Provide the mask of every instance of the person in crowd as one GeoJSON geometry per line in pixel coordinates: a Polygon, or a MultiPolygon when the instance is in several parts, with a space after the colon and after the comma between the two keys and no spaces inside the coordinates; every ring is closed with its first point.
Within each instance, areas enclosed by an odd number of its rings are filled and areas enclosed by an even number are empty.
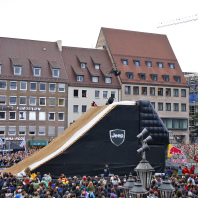
{"type": "Polygon", "coordinates": [[[181,167],[182,166],[179,166],[178,171],[178,175],[181,176],[183,175],[183,171],[181,167]]]}
{"type": "Polygon", "coordinates": [[[171,169],[171,167],[169,167],[167,171],[167,174],[170,178],[172,176],[173,172],[171,169]]]}
{"type": "Polygon", "coordinates": [[[183,175],[189,174],[190,171],[189,170],[187,164],[183,169],[182,173],[183,171],[183,175]]]}
{"type": "Polygon", "coordinates": [[[104,177],[108,177],[110,172],[108,164],[105,164],[104,173],[104,177]]]}
{"type": "Polygon", "coordinates": [[[190,170],[189,173],[190,174],[194,174],[195,167],[193,166],[195,165],[192,165],[190,170]]]}

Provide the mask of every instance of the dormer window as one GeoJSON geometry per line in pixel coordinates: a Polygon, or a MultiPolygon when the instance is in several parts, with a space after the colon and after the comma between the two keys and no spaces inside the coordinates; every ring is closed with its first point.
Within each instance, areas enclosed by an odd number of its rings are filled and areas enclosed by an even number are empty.
{"type": "Polygon", "coordinates": [[[169,63],[168,62],[170,69],[175,69],[175,64],[173,63],[169,63]]]}
{"type": "Polygon", "coordinates": [[[41,76],[41,68],[35,68],[33,69],[34,71],[34,76],[41,76]]]}
{"type": "Polygon", "coordinates": [[[100,64],[95,64],[95,69],[99,70],[100,68],[100,64]]]}
{"type": "Polygon", "coordinates": [[[92,76],[92,82],[97,83],[99,82],[99,77],[97,76],[92,76]]]}
{"type": "Polygon", "coordinates": [[[169,82],[169,75],[162,75],[164,80],[164,82],[169,82]]]}
{"type": "Polygon", "coordinates": [[[152,81],[157,81],[158,79],[158,75],[156,74],[150,74],[152,79],[152,81]]]}
{"type": "Polygon", "coordinates": [[[163,68],[163,62],[157,62],[159,68],[163,68]]]}
{"type": "Polygon", "coordinates": [[[77,77],[77,82],[83,82],[84,80],[84,76],[80,75],[75,76],[77,77]]]}
{"type": "Polygon", "coordinates": [[[121,59],[123,64],[124,65],[128,65],[128,59],[121,59]]]}
{"type": "Polygon", "coordinates": [[[146,61],[147,68],[148,67],[152,67],[152,61],[146,61]]]}
{"type": "Polygon", "coordinates": [[[80,63],[81,68],[84,69],[86,68],[86,63],[80,63]]]}
{"type": "Polygon", "coordinates": [[[51,68],[52,76],[55,77],[59,77],[60,75],[60,68],[57,63],[56,61],[49,61],[51,68]]]}
{"type": "Polygon", "coordinates": [[[135,67],[136,66],[140,66],[140,61],[138,60],[134,60],[135,67]]]}
{"type": "Polygon", "coordinates": [[[144,73],[139,73],[140,80],[146,80],[146,74],[144,73]]]}
{"type": "Polygon", "coordinates": [[[112,83],[112,78],[110,77],[105,77],[105,83],[109,83],[108,84],[112,83]]]}
{"type": "Polygon", "coordinates": [[[180,83],[181,81],[181,76],[174,76],[175,81],[180,83]]]}
{"type": "Polygon", "coordinates": [[[14,66],[14,75],[21,75],[21,67],[17,66],[14,66]]]}
{"type": "Polygon", "coordinates": [[[127,76],[127,78],[132,80],[133,78],[133,72],[126,72],[127,76]]]}

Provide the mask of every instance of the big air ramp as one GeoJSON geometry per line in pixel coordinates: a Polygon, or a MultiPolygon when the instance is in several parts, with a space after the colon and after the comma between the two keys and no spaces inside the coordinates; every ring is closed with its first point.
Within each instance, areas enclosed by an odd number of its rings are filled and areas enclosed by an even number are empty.
{"type": "Polygon", "coordinates": [[[4,172],[10,172],[14,174],[23,172],[26,167],[29,167],[36,172],[38,171],[42,174],[50,172],[53,177],[57,177],[63,173],[68,176],[79,175],[98,175],[103,173],[104,164],[108,163],[112,174],[124,175],[133,171],[141,159],[136,150],[141,147],[136,136],[140,133],[142,129],[146,127],[149,131],[154,140],[150,146],[151,150],[146,153],[148,160],[157,172],[163,171],[165,164],[165,152],[168,142],[168,131],[151,105],[149,101],[140,100],[135,102],[129,101],[117,102],[109,105],[98,107],[92,107],[60,135],[45,147],[36,153],[8,169],[4,170],[4,172]]]}

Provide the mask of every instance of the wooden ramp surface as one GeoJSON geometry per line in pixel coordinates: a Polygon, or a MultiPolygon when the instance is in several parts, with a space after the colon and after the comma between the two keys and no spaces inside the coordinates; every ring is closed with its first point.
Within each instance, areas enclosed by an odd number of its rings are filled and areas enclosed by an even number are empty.
{"type": "MultiPolygon", "coordinates": [[[[107,105],[103,106],[97,107],[92,107],[77,120],[71,125],[63,132],[45,147],[40,150],[32,155],[28,157],[19,163],[13,166],[2,171],[0,172],[11,172],[12,174],[16,174],[21,172],[27,167],[34,163],[39,161],[43,159],[59,149],[61,147],[79,130],[88,123],[95,117],[100,113],[106,108],[107,108],[107,105]]],[[[105,114],[105,115],[114,108],[114,106],[105,114]]],[[[63,150],[59,153],[59,154],[65,150],[67,149],[67,148],[63,150]]],[[[99,120],[97,122],[101,120],[99,118],[99,120]]],[[[85,132],[86,133],[88,130],[85,132]]]]}

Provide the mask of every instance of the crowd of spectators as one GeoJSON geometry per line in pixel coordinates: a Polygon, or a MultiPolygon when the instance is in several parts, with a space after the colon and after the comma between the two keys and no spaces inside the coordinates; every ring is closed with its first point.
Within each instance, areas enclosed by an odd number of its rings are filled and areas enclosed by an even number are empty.
{"type": "Polygon", "coordinates": [[[198,158],[198,151],[197,153],[198,149],[198,144],[196,143],[192,143],[186,144],[182,142],[183,143],[180,143],[179,142],[178,147],[183,148],[183,151],[187,154],[193,159],[198,158]]]}
{"type": "Polygon", "coordinates": [[[27,157],[31,155],[39,150],[39,148],[30,148],[32,149],[28,149],[25,151],[21,151],[13,153],[9,152],[1,153],[0,156],[0,166],[3,167],[8,167],[12,166],[17,163],[21,161],[27,157]]]}

